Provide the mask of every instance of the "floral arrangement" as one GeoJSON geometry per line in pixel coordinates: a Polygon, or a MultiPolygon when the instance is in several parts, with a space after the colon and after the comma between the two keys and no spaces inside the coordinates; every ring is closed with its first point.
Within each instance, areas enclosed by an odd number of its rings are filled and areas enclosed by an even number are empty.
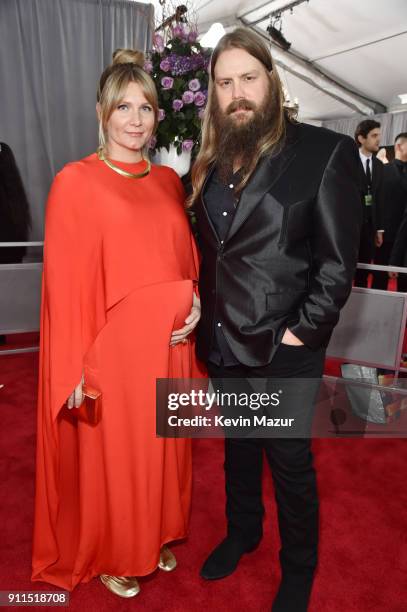
{"type": "Polygon", "coordinates": [[[153,50],[146,61],[144,68],[152,77],[157,87],[159,103],[159,123],[156,135],[150,142],[150,148],[156,150],[164,146],[168,151],[171,144],[175,146],[179,154],[183,151],[190,151],[195,152],[198,148],[203,114],[207,99],[208,87],[208,68],[210,57],[210,51],[202,48],[197,39],[198,34],[196,30],[186,24],[178,23],[169,30],[167,43],[162,35],[155,34],[153,44],[153,50]]]}

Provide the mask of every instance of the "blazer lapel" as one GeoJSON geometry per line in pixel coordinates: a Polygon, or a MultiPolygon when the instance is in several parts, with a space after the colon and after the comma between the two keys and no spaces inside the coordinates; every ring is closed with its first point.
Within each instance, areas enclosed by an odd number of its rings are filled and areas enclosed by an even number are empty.
{"type": "Polygon", "coordinates": [[[286,140],[281,150],[275,154],[270,156],[267,155],[260,160],[247,185],[243,190],[232,222],[224,242],[229,240],[237,231],[251,214],[263,197],[271,188],[287,169],[296,156],[296,149],[295,144],[299,141],[298,126],[291,124],[287,124],[287,133],[286,140]]]}
{"type": "Polygon", "coordinates": [[[207,183],[209,179],[212,175],[215,169],[215,163],[213,162],[209,168],[208,172],[205,179],[198,199],[200,205],[202,209],[207,222],[210,228],[217,243],[220,243],[220,240],[212,221],[207,209],[204,199],[204,193],[207,183]]]}

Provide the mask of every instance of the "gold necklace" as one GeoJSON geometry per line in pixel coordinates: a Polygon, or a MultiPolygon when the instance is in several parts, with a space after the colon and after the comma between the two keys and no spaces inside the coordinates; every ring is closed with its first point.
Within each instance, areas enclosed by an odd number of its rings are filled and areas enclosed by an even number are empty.
{"type": "Polygon", "coordinates": [[[128,178],[132,178],[136,179],[145,177],[150,173],[151,169],[151,164],[150,160],[145,160],[147,164],[146,169],[139,173],[134,173],[128,172],[119,167],[115,165],[109,160],[104,155],[102,147],[99,147],[97,151],[98,158],[106,164],[110,168],[119,174],[123,176],[128,178]]]}

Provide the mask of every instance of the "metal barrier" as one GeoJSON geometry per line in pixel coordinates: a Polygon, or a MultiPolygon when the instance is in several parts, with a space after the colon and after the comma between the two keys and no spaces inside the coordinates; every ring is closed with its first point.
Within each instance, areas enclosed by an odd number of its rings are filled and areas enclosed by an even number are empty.
{"type": "MultiPolygon", "coordinates": [[[[327,356],[354,363],[392,370],[397,374],[407,369],[400,366],[404,334],[407,318],[407,294],[395,292],[360,288],[355,287],[341,314],[339,322],[333,334],[327,350],[327,356]]],[[[39,331],[42,263],[0,264],[0,334],[14,334],[39,331]]],[[[365,269],[407,273],[407,268],[379,266],[367,264],[358,264],[358,268],[365,269]]],[[[21,246],[42,246],[44,242],[11,242],[0,243],[0,247],[21,246]]],[[[0,350],[0,355],[39,350],[37,346],[21,349],[0,350]]]]}
{"type": "MultiPolygon", "coordinates": [[[[42,263],[19,263],[17,264],[0,264],[0,335],[14,334],[39,331],[41,291],[42,263]]],[[[0,248],[26,246],[36,247],[43,246],[44,242],[36,241],[28,242],[6,242],[0,243],[0,248]]],[[[5,355],[39,351],[39,346],[33,346],[17,349],[0,349],[0,356],[5,355]]]]}
{"type": "MultiPolygon", "coordinates": [[[[344,363],[341,368],[343,374],[339,377],[323,376],[326,389],[326,397],[325,404],[319,404],[321,419],[317,426],[326,421],[332,424],[332,434],[336,437],[346,436],[379,437],[407,437],[407,378],[399,378],[399,372],[407,372],[407,368],[401,365],[402,354],[407,318],[407,293],[354,287],[336,326],[327,349],[327,357],[340,359],[344,363]],[[392,372],[380,378],[380,370],[392,372]]],[[[359,269],[406,273],[406,268],[358,264],[359,269]]],[[[327,432],[326,424],[321,431],[327,432]]]]}
{"type": "MultiPolygon", "coordinates": [[[[344,360],[349,363],[369,366],[394,371],[396,379],[400,371],[406,372],[407,368],[401,366],[402,351],[407,318],[407,293],[354,287],[348,300],[341,312],[339,321],[334,331],[327,349],[327,356],[333,358],[344,360]]],[[[407,273],[407,268],[374,265],[368,264],[358,264],[357,267],[361,269],[403,273],[407,273]]]]}

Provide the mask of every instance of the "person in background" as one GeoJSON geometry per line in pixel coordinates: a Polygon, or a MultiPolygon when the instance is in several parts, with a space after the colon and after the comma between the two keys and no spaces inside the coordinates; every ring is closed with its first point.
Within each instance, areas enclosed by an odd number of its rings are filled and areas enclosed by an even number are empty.
{"type": "Polygon", "coordinates": [[[376,156],[376,158],[380,161],[385,165],[389,163],[389,161],[387,157],[387,152],[385,147],[382,147],[378,152],[376,156]]]}
{"type": "MultiPolygon", "coordinates": [[[[31,218],[29,205],[23,183],[11,148],[6,143],[0,143],[0,242],[27,242],[31,225],[31,218]]],[[[5,263],[21,263],[26,252],[26,247],[2,247],[0,250],[0,264],[5,263]]]]}
{"type": "MultiPolygon", "coordinates": [[[[199,289],[202,303],[202,314],[197,333],[198,358],[207,363],[209,375],[214,379],[237,379],[310,378],[318,381],[322,375],[327,344],[351,289],[357,257],[361,219],[357,149],[352,139],[325,129],[296,122],[285,109],[281,83],[268,46],[258,35],[249,29],[238,28],[221,39],[212,53],[208,105],[205,111],[201,149],[192,170],[193,192],[188,202],[194,206],[202,255],[199,289]]],[[[273,612],[306,612],[308,605],[318,558],[318,493],[309,436],[296,438],[225,438],[225,462],[227,533],[202,565],[201,576],[207,580],[223,579],[235,571],[242,556],[256,548],[263,534],[262,471],[264,453],[271,468],[275,486],[281,541],[280,558],[282,577],[272,608],[273,612]]],[[[302,416],[312,415],[315,398],[311,381],[299,402],[302,416]]]]}
{"type": "MultiPolygon", "coordinates": [[[[374,120],[368,119],[360,122],[355,131],[355,141],[359,148],[360,165],[359,166],[361,195],[361,202],[363,213],[363,221],[360,238],[358,262],[371,264],[374,256],[375,247],[380,248],[383,242],[383,228],[381,224],[380,213],[381,209],[383,165],[374,155],[378,152],[381,134],[380,129],[380,123],[374,120]]],[[[355,276],[355,286],[367,287],[369,271],[357,269],[355,276]]]]}
{"type": "Polygon", "coordinates": [[[200,303],[195,291],[198,275],[198,257],[184,206],[185,195],[179,176],[169,167],[150,165],[147,148],[158,122],[157,92],[150,76],[143,69],[143,53],[119,49],[113,54],[113,63],[101,75],[97,98],[100,146],[98,152],[65,166],[53,182],[46,209],[37,440],[36,493],[32,581],[44,581],[68,590],[97,576],[110,591],[124,598],[134,597],[141,590],[137,578],[153,573],[157,567],[167,572],[176,568],[175,556],[166,545],[187,535],[191,496],[191,440],[156,437],[156,378],[192,377],[198,373],[191,334],[200,317],[200,303]],[[101,393],[101,419],[94,425],[78,420],[76,411],[82,404],[85,384],[101,393]]]}
{"type": "MultiPolygon", "coordinates": [[[[396,135],[394,146],[395,159],[384,167],[383,178],[383,209],[380,216],[383,221],[384,233],[384,241],[382,247],[376,251],[375,263],[382,265],[390,265],[404,266],[405,259],[404,254],[407,248],[406,221],[402,222],[403,216],[407,208],[407,131],[396,135]]],[[[372,287],[385,290],[388,283],[388,272],[374,272],[372,287]]],[[[405,274],[390,273],[390,277],[397,278],[397,290],[407,292],[407,279],[405,274]]]]}
{"type": "MultiPolygon", "coordinates": [[[[22,180],[11,148],[5,143],[0,143],[0,243],[9,242],[27,242],[31,225],[31,218],[29,205],[22,180]]],[[[2,247],[0,244],[0,264],[21,263],[26,252],[26,247],[2,247]]],[[[0,345],[6,344],[6,336],[0,334],[0,345]]]]}

